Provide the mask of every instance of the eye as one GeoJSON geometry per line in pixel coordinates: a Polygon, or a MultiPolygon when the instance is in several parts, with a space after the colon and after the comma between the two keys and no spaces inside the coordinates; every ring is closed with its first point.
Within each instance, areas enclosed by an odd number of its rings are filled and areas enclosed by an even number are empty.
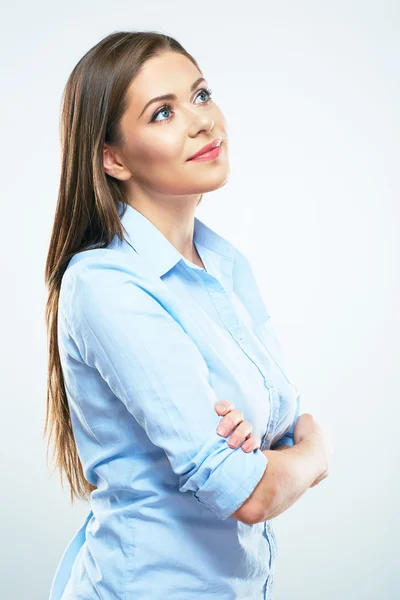
{"type": "Polygon", "coordinates": [[[207,99],[205,103],[207,103],[210,99],[211,101],[212,90],[209,88],[203,88],[202,90],[201,88],[199,95],[205,92],[207,96],[207,99]]]}
{"type": "MultiPolygon", "coordinates": [[[[149,123],[156,122],[161,122],[168,121],[170,118],[160,120],[156,120],[156,117],[161,114],[167,112],[173,112],[173,105],[169,104],[165,104],[159,109],[155,112],[149,122],[149,123]]],[[[205,102],[201,102],[201,104],[207,104],[212,101],[211,97],[212,91],[210,88],[202,88],[199,92],[198,97],[205,93],[207,97],[206,98],[205,102]]]]}

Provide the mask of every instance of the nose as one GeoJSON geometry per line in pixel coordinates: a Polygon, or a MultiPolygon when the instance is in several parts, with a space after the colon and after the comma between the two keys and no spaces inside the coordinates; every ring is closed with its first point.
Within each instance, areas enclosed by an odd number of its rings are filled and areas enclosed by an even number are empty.
{"type": "Polygon", "coordinates": [[[204,115],[199,115],[201,116],[196,115],[199,120],[194,120],[193,128],[193,137],[195,137],[198,133],[203,131],[209,134],[213,129],[215,125],[214,119],[208,116],[204,115]]]}

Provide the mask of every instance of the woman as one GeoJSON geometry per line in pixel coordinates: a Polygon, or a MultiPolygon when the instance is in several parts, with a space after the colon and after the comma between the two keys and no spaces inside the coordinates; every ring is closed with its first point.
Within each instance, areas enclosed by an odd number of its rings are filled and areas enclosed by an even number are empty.
{"type": "Polygon", "coordinates": [[[90,500],[91,510],[61,559],[51,589],[50,600],[128,599],[271,598],[277,544],[263,501],[282,459],[308,460],[306,489],[326,476],[326,447],[321,431],[309,414],[300,428],[298,390],[289,379],[269,317],[247,260],[233,245],[193,216],[203,194],[225,185],[229,174],[226,124],[195,60],[171,37],[153,32],[116,32],[103,39],[77,63],[65,87],[62,117],[62,169],[58,201],[46,268],[49,295],[46,314],[49,337],[49,370],[46,425],[54,435],[57,467],[68,477],[72,496],[90,500]],[[216,432],[223,413],[216,405],[225,399],[227,432],[216,432]],[[295,453],[302,443],[303,454],[295,453]]]}

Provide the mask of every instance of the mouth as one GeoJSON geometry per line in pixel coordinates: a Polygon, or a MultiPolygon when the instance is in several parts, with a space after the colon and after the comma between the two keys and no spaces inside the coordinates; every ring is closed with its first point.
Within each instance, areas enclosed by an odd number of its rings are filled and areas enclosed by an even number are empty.
{"type": "Polygon", "coordinates": [[[188,159],[188,161],[193,160],[209,160],[215,158],[219,155],[221,151],[222,140],[221,138],[217,138],[210,143],[206,145],[188,159]]]}

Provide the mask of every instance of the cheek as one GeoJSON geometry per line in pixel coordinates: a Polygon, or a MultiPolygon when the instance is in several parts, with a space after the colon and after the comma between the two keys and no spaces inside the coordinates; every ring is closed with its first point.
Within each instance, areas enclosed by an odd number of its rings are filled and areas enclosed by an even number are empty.
{"type": "Polygon", "coordinates": [[[161,125],[154,124],[152,131],[148,133],[141,140],[137,140],[137,144],[135,153],[139,161],[144,161],[148,163],[161,165],[170,163],[176,161],[181,161],[185,159],[184,151],[183,136],[175,133],[169,125],[161,125]]]}
{"type": "MultiPolygon", "coordinates": [[[[188,151],[184,144],[184,135],[171,132],[173,128],[168,125],[155,125],[151,132],[146,131],[146,135],[135,135],[135,139],[130,142],[129,165],[135,179],[150,188],[163,193],[187,193],[187,183],[185,175],[185,162],[188,151]]],[[[193,176],[189,171],[188,176],[189,183],[193,176]]]]}

